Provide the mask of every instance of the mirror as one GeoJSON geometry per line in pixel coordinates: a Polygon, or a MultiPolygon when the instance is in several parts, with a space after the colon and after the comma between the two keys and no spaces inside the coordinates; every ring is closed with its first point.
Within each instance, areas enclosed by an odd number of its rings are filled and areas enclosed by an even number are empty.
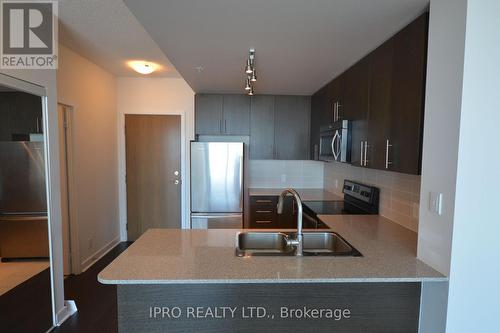
{"type": "Polygon", "coordinates": [[[52,326],[51,280],[50,275],[49,229],[47,211],[44,128],[43,121],[42,97],[5,87],[0,85],[0,332],[47,332],[52,326]]]}

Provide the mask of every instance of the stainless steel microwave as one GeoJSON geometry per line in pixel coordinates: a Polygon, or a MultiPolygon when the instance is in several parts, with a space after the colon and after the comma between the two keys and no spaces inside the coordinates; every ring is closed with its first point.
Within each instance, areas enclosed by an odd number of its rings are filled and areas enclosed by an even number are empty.
{"type": "Polygon", "coordinates": [[[350,121],[346,120],[341,120],[327,126],[321,126],[320,131],[319,160],[326,161],[335,161],[339,162],[350,163],[351,159],[351,150],[350,121]]]}

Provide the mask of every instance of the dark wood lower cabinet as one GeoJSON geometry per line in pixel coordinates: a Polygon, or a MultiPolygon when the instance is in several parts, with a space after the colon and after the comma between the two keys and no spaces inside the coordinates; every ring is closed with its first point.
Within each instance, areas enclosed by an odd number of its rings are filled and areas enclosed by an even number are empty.
{"type": "Polygon", "coordinates": [[[286,197],[284,202],[282,214],[278,214],[277,211],[278,196],[250,196],[250,219],[249,228],[262,229],[281,229],[296,228],[296,216],[293,199],[292,197],[286,197]]]}
{"type": "Polygon", "coordinates": [[[118,324],[120,333],[161,332],[271,332],[275,333],[304,332],[339,332],[343,333],[360,332],[384,333],[399,332],[411,333],[418,331],[421,288],[421,283],[361,283],[255,283],[134,285],[118,285],[118,324]]]}

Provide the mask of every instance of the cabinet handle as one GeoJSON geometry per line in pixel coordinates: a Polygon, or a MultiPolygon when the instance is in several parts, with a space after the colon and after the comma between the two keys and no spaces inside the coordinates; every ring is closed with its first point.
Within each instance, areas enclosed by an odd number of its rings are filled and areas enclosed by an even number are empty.
{"type": "Polygon", "coordinates": [[[337,103],[337,120],[340,120],[341,119],[340,112],[340,111],[342,107],[341,103],[338,100],[337,103]]]}
{"type": "Polygon", "coordinates": [[[333,112],[334,110],[333,121],[336,122],[337,120],[337,102],[334,102],[334,108],[333,112]]]}
{"type": "Polygon", "coordinates": [[[367,155],[368,141],[365,141],[364,152],[364,166],[367,166],[367,155]]]}
{"type": "Polygon", "coordinates": [[[224,133],[227,133],[227,121],[225,118],[224,123],[224,133]]]}
{"type": "Polygon", "coordinates": [[[360,161],[360,165],[363,166],[364,164],[363,152],[364,148],[364,143],[363,141],[359,142],[361,143],[360,152],[361,152],[360,161]]]}
{"type": "Polygon", "coordinates": [[[256,213],[272,213],[272,211],[270,210],[256,210],[256,213]]]}
{"type": "Polygon", "coordinates": [[[36,133],[40,133],[40,121],[38,116],[36,119],[36,133]]]}
{"type": "Polygon", "coordinates": [[[257,220],[256,223],[259,224],[268,224],[273,222],[270,220],[257,220]]]}
{"type": "Polygon", "coordinates": [[[266,200],[260,199],[262,200],[256,200],[257,203],[272,203],[272,201],[270,200],[266,200]]]}
{"type": "Polygon", "coordinates": [[[388,166],[392,164],[393,163],[389,161],[389,148],[393,146],[392,145],[389,140],[386,140],[386,153],[385,164],[385,168],[387,169],[390,167],[388,166]]]}

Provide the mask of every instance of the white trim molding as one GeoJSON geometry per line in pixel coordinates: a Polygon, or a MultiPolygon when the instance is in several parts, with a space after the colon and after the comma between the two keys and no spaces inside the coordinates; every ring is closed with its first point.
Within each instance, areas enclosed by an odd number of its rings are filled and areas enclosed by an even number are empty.
{"type": "Polygon", "coordinates": [[[82,270],[81,271],[82,274],[84,272],[100,259],[104,256],[117,245],[120,241],[120,237],[118,236],[106,244],[101,248],[95,252],[88,258],[82,261],[81,266],[82,270]]]}
{"type": "Polygon", "coordinates": [[[65,300],[64,305],[64,306],[56,315],[57,323],[56,321],[57,326],[61,326],[62,322],[63,323],[70,317],[78,311],[76,304],[74,300],[65,300]]]}

